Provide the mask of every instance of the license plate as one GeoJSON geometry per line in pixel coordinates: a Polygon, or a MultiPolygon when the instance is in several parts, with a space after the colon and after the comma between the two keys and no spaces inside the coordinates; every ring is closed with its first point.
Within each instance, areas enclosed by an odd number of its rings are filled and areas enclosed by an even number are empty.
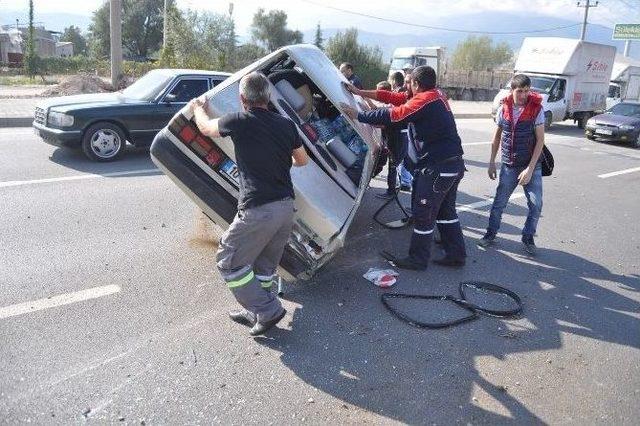
{"type": "Polygon", "coordinates": [[[221,172],[228,177],[234,182],[236,186],[239,186],[239,171],[236,163],[229,159],[227,159],[222,165],[220,169],[221,172]]]}
{"type": "Polygon", "coordinates": [[[595,132],[596,134],[611,135],[613,134],[613,132],[612,130],[602,129],[596,129],[595,132]]]}

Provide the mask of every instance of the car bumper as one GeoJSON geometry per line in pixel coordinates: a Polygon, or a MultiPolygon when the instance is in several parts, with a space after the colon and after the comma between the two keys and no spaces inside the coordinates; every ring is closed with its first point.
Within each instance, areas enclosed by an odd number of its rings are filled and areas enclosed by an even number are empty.
{"type": "Polygon", "coordinates": [[[81,130],[66,130],[51,128],[35,121],[32,123],[36,134],[40,136],[45,142],[55,146],[68,147],[74,148],[80,146],[82,133],[81,130]]]}
{"type": "Polygon", "coordinates": [[[587,127],[585,130],[585,135],[588,137],[594,137],[603,140],[607,141],[611,141],[632,142],[638,139],[640,131],[634,130],[622,130],[615,128],[608,127],[606,128],[595,126],[597,127],[587,127]],[[611,134],[605,134],[601,132],[611,132],[611,134]]]}

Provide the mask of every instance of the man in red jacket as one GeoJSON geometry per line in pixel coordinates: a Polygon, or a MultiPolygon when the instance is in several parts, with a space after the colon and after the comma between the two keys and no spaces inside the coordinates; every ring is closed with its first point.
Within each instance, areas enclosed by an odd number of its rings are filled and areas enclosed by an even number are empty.
{"type": "Polygon", "coordinates": [[[489,179],[496,180],[496,167],[495,158],[500,147],[501,153],[501,167],[498,186],[491,210],[488,227],[485,235],[478,242],[479,247],[487,247],[493,243],[501,222],[502,213],[517,185],[522,185],[527,199],[528,215],[522,233],[523,248],[531,255],[536,255],[536,247],[534,237],[542,208],[542,178],[540,157],[544,144],[544,112],[541,104],[542,100],[540,95],[530,91],[531,82],[528,76],[519,73],[512,78],[510,95],[505,98],[496,118],[497,126],[493,140],[488,170],[489,179]]]}
{"type": "Polygon", "coordinates": [[[408,257],[398,257],[387,253],[383,255],[399,268],[418,270],[425,270],[429,261],[434,229],[437,223],[446,256],[433,262],[444,266],[459,267],[465,265],[466,251],[460,224],[455,208],[458,185],[464,174],[463,151],[454,118],[444,93],[436,88],[436,74],[433,68],[426,66],[419,66],[411,73],[411,88],[414,96],[409,99],[406,92],[398,93],[381,90],[360,90],[351,85],[348,89],[355,94],[395,105],[394,107],[360,112],[347,104],[341,104],[343,111],[353,119],[369,124],[388,125],[402,122],[407,123],[408,135],[408,156],[414,165],[414,187],[412,209],[414,226],[408,257]]]}

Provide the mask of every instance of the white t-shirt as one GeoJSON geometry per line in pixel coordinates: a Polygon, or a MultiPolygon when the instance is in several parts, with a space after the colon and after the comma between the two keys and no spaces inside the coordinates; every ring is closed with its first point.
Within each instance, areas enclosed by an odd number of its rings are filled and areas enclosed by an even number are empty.
{"type": "MultiPolygon", "coordinates": [[[[524,110],[525,106],[521,106],[513,105],[513,116],[516,124],[520,116],[524,110]]],[[[545,121],[544,112],[543,108],[541,108],[535,120],[534,127],[540,125],[544,125],[545,121]]],[[[498,111],[498,113],[496,116],[496,123],[499,123],[503,115],[503,109],[505,106],[505,104],[502,104],[498,111]]]]}

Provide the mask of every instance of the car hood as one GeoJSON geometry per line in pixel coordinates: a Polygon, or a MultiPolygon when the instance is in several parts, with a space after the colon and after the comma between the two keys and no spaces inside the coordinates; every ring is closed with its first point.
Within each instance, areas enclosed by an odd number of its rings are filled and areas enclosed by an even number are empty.
{"type": "Polygon", "coordinates": [[[618,126],[621,125],[636,125],[640,123],[640,118],[621,115],[611,114],[601,114],[593,117],[595,124],[602,125],[618,126]]]}
{"type": "Polygon", "coordinates": [[[142,103],[142,101],[124,98],[121,93],[96,93],[94,94],[86,94],[70,96],[55,97],[46,99],[38,103],[36,107],[44,109],[55,107],[56,110],[65,111],[81,108],[89,108],[97,106],[118,105],[132,103],[137,104],[142,103]]]}

